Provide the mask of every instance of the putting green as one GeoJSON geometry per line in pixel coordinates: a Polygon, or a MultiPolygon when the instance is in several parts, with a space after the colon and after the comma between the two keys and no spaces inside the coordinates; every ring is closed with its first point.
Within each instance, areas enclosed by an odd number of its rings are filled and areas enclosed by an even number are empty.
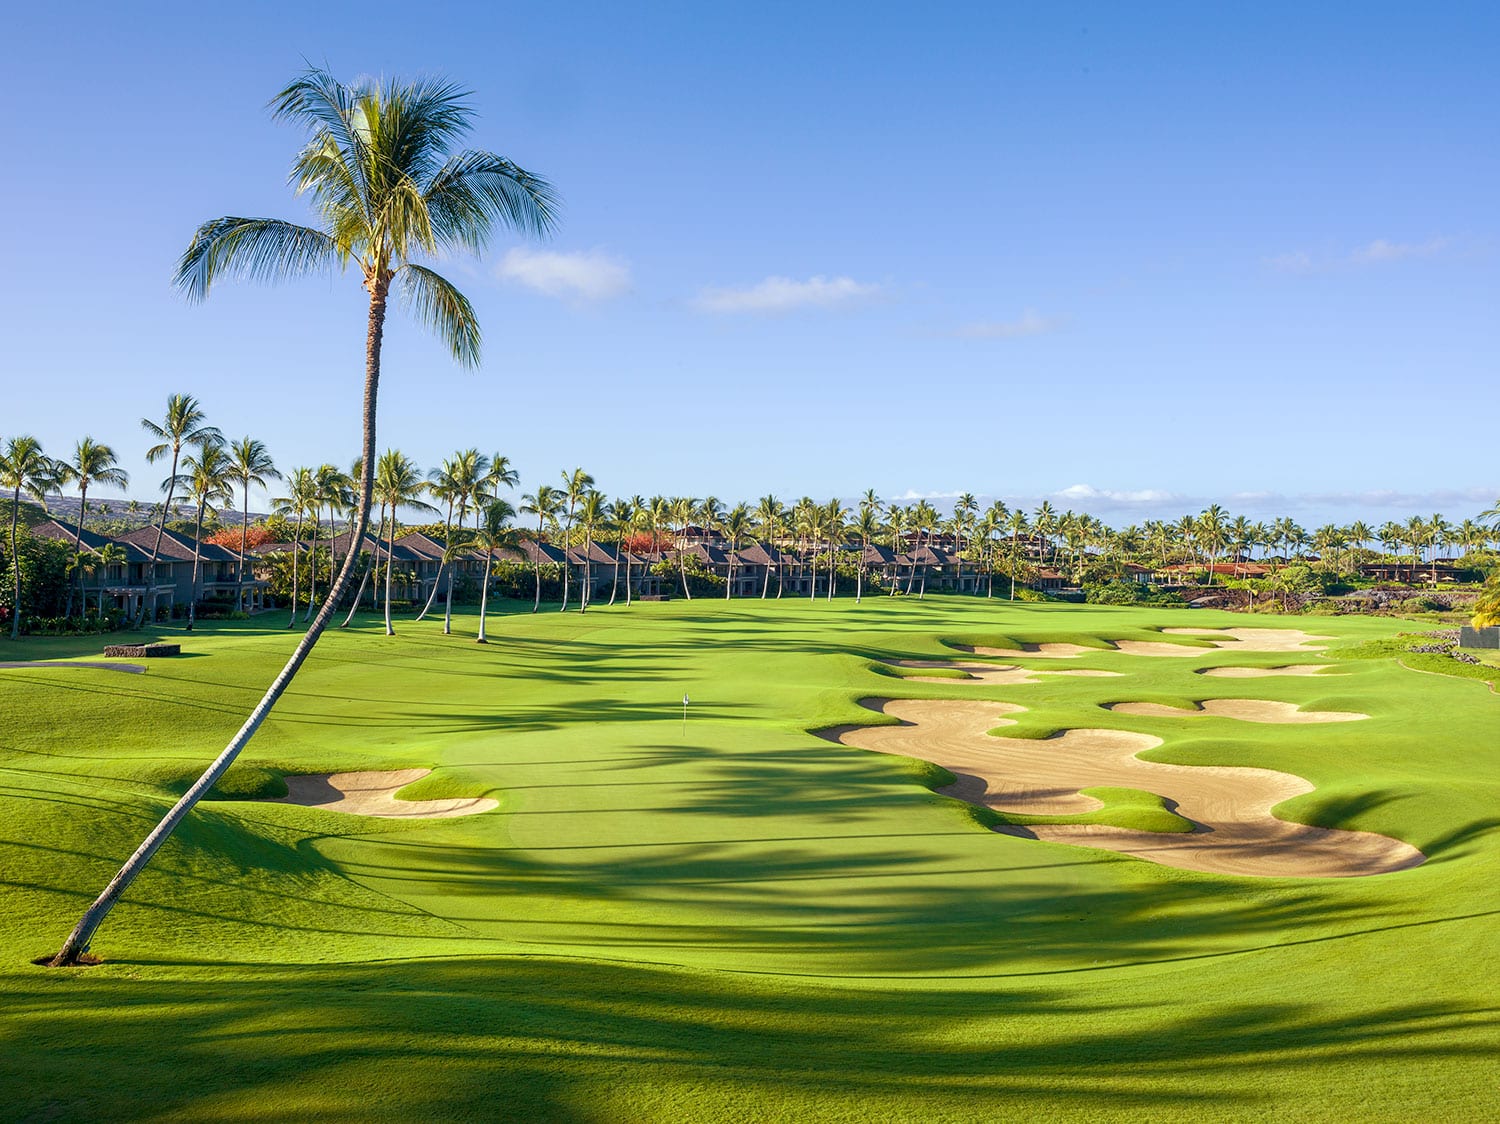
{"type": "MultiPolygon", "coordinates": [[[[1337,660],[1336,675],[1214,679],[1214,693],[1371,716],[1365,721],[1304,726],[1124,715],[1101,708],[1120,699],[1192,708],[1212,667],[1285,667],[1287,655],[1162,636],[1163,627],[1279,627],[1280,620],[1198,612],[875,598],[864,602],[677,602],[534,616],[513,604],[490,620],[490,645],[473,645],[474,619],[403,624],[387,639],[373,621],[327,637],[224,787],[238,797],[281,796],[280,775],[434,768],[400,795],[417,800],[496,799],[496,811],[448,819],[371,819],[285,804],[220,799],[195,811],[95,939],[104,966],[70,973],[35,968],[166,806],[237,727],[294,642],[275,620],[201,629],[145,676],[35,668],[0,679],[0,1019],[7,1112],[15,1116],[618,1119],[970,1120],[982,1115],[1177,1120],[1487,1114],[1494,1102],[1488,1064],[1500,1043],[1487,985],[1498,965],[1500,765],[1492,750],[1500,703],[1481,682],[1410,673],[1391,659],[1337,660]],[[808,731],[871,721],[861,697],[1014,701],[1007,737],[1036,739],[1081,726],[1161,737],[1149,761],[1270,769],[1306,778],[1316,789],[1276,807],[1280,818],[1400,838],[1429,857],[1421,866],[1368,879],[1257,879],[1183,871],[1100,851],[991,833],[968,806],[929,790],[949,779],[929,764],[835,745],[808,731]],[[1076,645],[1067,667],[1123,673],[1017,684],[895,679],[888,664],[998,648],[1022,663],[1047,645],[1076,645]],[[1187,644],[1191,656],[1165,660],[1126,653],[1118,641],[1187,644]]],[[[1329,649],[1392,635],[1403,622],[1320,618],[1329,649]]],[[[59,640],[13,644],[12,660],[87,658],[97,645],[59,640]]]]}

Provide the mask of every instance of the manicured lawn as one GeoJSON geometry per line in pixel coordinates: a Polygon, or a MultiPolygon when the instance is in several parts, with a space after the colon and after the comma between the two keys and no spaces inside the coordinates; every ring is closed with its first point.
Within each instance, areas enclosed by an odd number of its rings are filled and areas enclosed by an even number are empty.
{"type": "MultiPolygon", "coordinates": [[[[6,1117],[669,1120],[1267,1119],[1480,1118],[1494,1112],[1495,979],[1500,968],[1499,700],[1479,681],[1413,673],[1389,658],[1340,661],[1336,675],[1229,680],[1195,674],[1209,665],[1305,663],[1317,654],[1234,653],[1207,646],[1189,660],[1099,652],[1032,666],[1111,669],[1127,675],[1002,686],[902,681],[878,661],[955,656],[950,644],[1159,639],[1162,625],[1300,627],[1352,646],[1412,627],[1397,621],[874,598],[852,603],[680,601],[565,615],[506,604],[485,648],[472,643],[475,618],[404,624],[388,639],[372,620],[326,639],[224,787],[235,794],[279,793],[278,773],[435,766],[408,796],[493,795],[499,811],[460,819],[403,823],[229,799],[202,805],[112,915],[94,943],[105,965],[69,973],[36,968],[172,798],[231,735],[292,645],[277,616],[180,635],[186,655],[136,675],[77,669],[0,671],[0,1085],[6,1117]],[[1204,875],[985,831],[969,808],[929,792],[930,766],[834,745],[807,730],[874,719],[861,697],[995,698],[1028,706],[1006,736],[1040,736],[1077,725],[1138,730],[1164,737],[1163,761],[1264,766],[1306,776],[1318,790],[1282,807],[1284,817],[1397,835],[1430,856],[1420,868],[1374,878],[1283,880],[1204,875]],[[1311,727],[1127,716],[1101,704],[1257,697],[1372,715],[1368,721],[1311,727]]],[[[97,640],[0,643],[0,660],[91,656],[97,640]]]]}

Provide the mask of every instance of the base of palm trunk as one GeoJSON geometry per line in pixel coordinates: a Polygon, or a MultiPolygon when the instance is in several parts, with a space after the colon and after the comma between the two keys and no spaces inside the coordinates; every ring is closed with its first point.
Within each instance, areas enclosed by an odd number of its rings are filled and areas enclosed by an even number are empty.
{"type": "Polygon", "coordinates": [[[51,954],[33,959],[31,963],[38,966],[57,968],[62,967],[89,967],[101,965],[104,960],[86,951],[74,959],[66,960],[59,956],[51,954]]]}

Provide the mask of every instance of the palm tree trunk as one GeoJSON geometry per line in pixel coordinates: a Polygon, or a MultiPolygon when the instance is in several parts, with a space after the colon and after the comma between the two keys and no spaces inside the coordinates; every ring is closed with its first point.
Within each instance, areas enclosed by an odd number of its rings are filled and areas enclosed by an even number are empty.
{"type": "Polygon", "coordinates": [[[484,562],[484,572],[482,582],[482,588],[479,625],[476,642],[482,644],[487,643],[486,627],[487,605],[487,594],[490,575],[491,557],[486,551],[484,562]]]}
{"type": "Polygon", "coordinates": [[[563,556],[563,579],[562,600],[560,612],[566,612],[569,596],[569,588],[571,564],[568,558],[571,534],[571,523],[572,513],[570,508],[564,528],[564,538],[562,550],[563,556]]]}
{"type": "Polygon", "coordinates": [[[193,567],[190,585],[190,597],[187,621],[185,631],[192,632],[195,621],[195,609],[198,598],[198,588],[200,572],[201,534],[205,503],[200,501],[198,513],[195,523],[194,554],[193,567]]]}
{"type": "MultiPolygon", "coordinates": [[[[158,824],[85,913],[50,964],[54,966],[74,966],[88,949],[93,935],[122,893],[127,889],[179,823],[210,790],[256,733],[313,649],[331,619],[340,598],[352,578],[357,551],[350,551],[330,593],[312,624],[270,687],[224,750],[158,824]]],[[[363,405],[363,460],[360,498],[352,540],[361,541],[367,524],[375,461],[376,411],[381,349],[389,276],[376,275],[370,282],[371,299],[366,353],[367,369],[363,405]]]]}
{"type": "Polygon", "coordinates": [[[310,618],[316,599],[316,553],[321,515],[321,504],[316,504],[314,510],[314,524],[310,550],[310,584],[309,599],[304,616],[304,622],[310,618]]]}
{"type": "Polygon", "coordinates": [[[385,577],[385,599],[384,612],[386,636],[394,635],[391,611],[392,581],[394,566],[394,534],[396,519],[395,518],[394,505],[387,538],[387,555],[385,577]]]}
{"type": "Polygon", "coordinates": [[[21,577],[21,567],[18,555],[18,542],[17,537],[20,487],[18,482],[13,494],[12,515],[10,530],[10,560],[13,571],[13,598],[11,628],[11,640],[18,640],[21,615],[22,586],[21,577]]]}
{"type": "Polygon", "coordinates": [[[626,579],[625,583],[626,591],[626,605],[628,609],[631,606],[633,589],[632,582],[630,553],[625,552],[626,579]]]}
{"type": "Polygon", "coordinates": [[[584,579],[580,593],[580,614],[585,613],[589,602],[592,589],[591,555],[592,545],[592,525],[586,527],[584,561],[584,579]]]}
{"type": "Polygon", "coordinates": [[[292,563],[293,579],[291,613],[287,628],[293,628],[296,620],[299,592],[299,583],[300,571],[299,567],[300,535],[304,517],[302,511],[299,509],[294,531],[294,538],[292,554],[292,563]]]}
{"type": "MultiPolygon", "coordinates": [[[[75,533],[75,557],[81,554],[81,535],[86,515],[86,485],[80,489],[80,511],[75,533]]],[[[64,615],[65,619],[71,617],[71,607],[73,596],[73,584],[70,583],[64,615]]],[[[76,570],[76,583],[82,600],[83,583],[82,578],[82,567],[78,566],[76,570]]],[[[86,617],[86,602],[81,607],[81,615],[86,617]]]]}
{"type": "Polygon", "coordinates": [[[244,483],[244,502],[242,512],[241,537],[237,575],[237,593],[236,600],[238,611],[246,612],[244,593],[244,575],[248,525],[248,493],[249,483],[247,479],[244,483]]]}
{"type": "Polygon", "coordinates": [[[692,596],[688,586],[685,565],[685,557],[680,547],[677,552],[681,576],[682,586],[686,600],[691,600],[692,596]]]}
{"type": "Polygon", "coordinates": [[[614,562],[610,597],[608,605],[611,606],[615,603],[618,585],[620,562],[620,558],[621,544],[617,544],[614,562]]]}
{"type": "MultiPolygon", "coordinates": [[[[148,579],[150,586],[150,613],[153,624],[155,622],[158,606],[156,569],[166,520],[174,493],[180,451],[180,447],[174,442],[171,468],[168,480],[168,489],[166,498],[162,507],[152,552],[148,567],[148,579]]],[[[141,613],[136,622],[138,628],[144,620],[146,600],[143,596],[141,613]]]]}
{"type": "MultiPolygon", "coordinates": [[[[453,511],[453,503],[451,499],[447,502],[447,513],[445,518],[444,541],[445,554],[440,561],[439,573],[435,576],[432,589],[422,610],[415,619],[420,623],[429,612],[436,598],[437,590],[447,564],[446,551],[451,544],[451,531],[453,511]]],[[[448,592],[451,599],[451,576],[450,574],[448,592]]]]}

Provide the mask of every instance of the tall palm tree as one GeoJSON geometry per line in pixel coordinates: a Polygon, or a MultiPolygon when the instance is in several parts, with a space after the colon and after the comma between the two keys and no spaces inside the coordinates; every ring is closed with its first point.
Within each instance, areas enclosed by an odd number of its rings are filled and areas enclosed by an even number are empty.
{"type": "Polygon", "coordinates": [[[523,505],[520,510],[523,515],[536,515],[538,522],[536,544],[537,548],[534,552],[535,594],[533,612],[538,612],[540,599],[540,572],[541,546],[547,524],[555,519],[561,507],[562,498],[558,491],[549,485],[538,485],[536,493],[523,496],[523,505]]]}
{"type": "MultiPolygon", "coordinates": [[[[146,572],[150,591],[149,613],[154,622],[158,606],[156,571],[166,520],[171,507],[181,452],[185,445],[195,445],[221,438],[220,430],[206,423],[206,415],[195,397],[184,394],[171,394],[168,399],[166,411],[161,424],[147,418],[141,418],[141,427],[157,442],[147,449],[145,456],[148,463],[153,464],[170,454],[170,465],[167,479],[172,483],[160,508],[156,534],[146,572]]],[[[140,620],[145,618],[147,602],[143,596],[140,620]]]]}
{"type": "Polygon", "coordinates": [[[1211,586],[1213,582],[1215,562],[1226,535],[1226,514],[1216,502],[1202,511],[1196,521],[1195,531],[1206,555],[1207,567],[1207,585],[1211,586]]]}
{"type": "Polygon", "coordinates": [[[193,498],[197,509],[195,521],[193,562],[187,619],[185,629],[190,632],[194,629],[196,604],[200,599],[200,586],[202,531],[205,514],[215,511],[218,505],[232,502],[233,463],[221,439],[200,442],[196,452],[184,459],[178,484],[193,498]]]}
{"type": "MultiPolygon", "coordinates": [[[[81,552],[83,547],[81,539],[86,523],[88,492],[91,484],[120,488],[128,486],[129,474],[118,466],[116,454],[111,447],[86,436],[77,442],[72,461],[56,461],[56,477],[61,484],[76,484],[80,497],[80,509],[75,531],[75,552],[81,552]]],[[[82,574],[79,570],[80,601],[82,601],[82,574]]],[[[71,615],[71,603],[65,611],[65,616],[71,615]]],[[[70,586],[68,601],[72,601],[72,591],[70,586]]]]}
{"type": "Polygon", "coordinates": [[[583,497],[579,505],[578,520],[584,532],[584,580],[580,595],[580,613],[585,613],[592,596],[592,571],[591,560],[595,531],[608,523],[607,505],[602,494],[596,490],[589,490],[583,497]]]}
{"type": "Polygon", "coordinates": [[[566,555],[571,546],[571,530],[576,508],[595,483],[594,478],[579,467],[570,472],[562,472],[563,487],[561,494],[564,504],[563,554],[563,583],[561,611],[566,611],[569,593],[569,579],[571,566],[566,555]]]}
{"type": "Polygon", "coordinates": [[[386,545],[385,596],[385,630],[387,636],[394,635],[391,611],[393,572],[395,568],[394,547],[397,513],[401,508],[434,511],[422,498],[427,492],[427,483],[416,463],[399,450],[388,450],[379,457],[374,482],[375,492],[381,503],[389,509],[391,516],[386,545]]]}
{"type": "Polygon", "coordinates": [[[678,528],[680,537],[676,549],[684,595],[687,600],[692,600],[691,590],[688,585],[685,563],[685,553],[683,546],[688,530],[696,515],[698,508],[697,500],[690,497],[677,497],[668,503],[668,516],[672,523],[678,528]]]}
{"type": "Polygon", "coordinates": [[[451,618],[453,575],[447,564],[461,556],[460,552],[449,551],[453,544],[453,524],[455,518],[462,529],[469,508],[474,507],[477,518],[491,464],[490,460],[473,447],[458,452],[430,473],[428,492],[446,503],[444,539],[444,553],[427,602],[416,620],[423,620],[435,597],[445,570],[447,574],[445,597],[445,635],[450,631],[448,622],[451,618]]]}
{"type": "Polygon", "coordinates": [[[237,577],[237,604],[241,612],[245,610],[244,588],[245,564],[247,548],[249,493],[251,486],[266,487],[269,481],[282,478],[263,442],[246,436],[231,446],[229,452],[233,474],[242,491],[241,533],[237,577]]]}
{"type": "Polygon", "coordinates": [[[484,504],[480,517],[480,524],[476,531],[473,546],[483,560],[480,613],[476,643],[487,644],[487,595],[494,555],[498,551],[514,546],[516,532],[510,525],[517,511],[509,501],[494,497],[484,504]]]}
{"type": "Polygon", "coordinates": [[[823,531],[829,545],[829,574],[827,598],[830,602],[835,598],[837,580],[837,565],[838,557],[845,544],[848,528],[849,512],[838,499],[830,499],[823,507],[822,512],[823,531]]]}
{"type": "MultiPolygon", "coordinates": [[[[213,282],[230,275],[266,281],[354,264],[369,295],[360,490],[351,542],[361,542],[368,520],[376,455],[376,413],[383,329],[391,283],[400,281],[418,318],[441,336],[459,363],[477,366],[481,335],[470,303],[451,283],[414,260],[416,256],[482,251],[497,225],[543,234],[553,226],[555,202],[549,184],[504,159],[484,151],[452,151],[473,124],[465,90],[443,80],[365,80],[348,87],[321,70],[311,69],[273,99],[274,116],[306,127],[312,135],[293,165],[299,192],[310,194],[322,226],[315,228],[272,219],[225,217],[201,225],[179,264],[176,282],[194,298],[206,297],[213,282]]],[[[213,763],[152,832],[87,912],[54,959],[55,964],[75,964],[109,909],[183,817],[214,784],[254,734],[317,642],[346,588],[358,552],[352,549],[319,615],[249,718],[213,763]]]]}
{"type": "Polygon", "coordinates": [[[289,494],[273,501],[273,510],[284,516],[290,514],[295,516],[292,550],[292,593],[291,614],[286,628],[292,628],[296,620],[299,592],[301,533],[305,515],[314,510],[317,502],[316,479],[313,469],[305,467],[294,467],[286,478],[289,494]]]}
{"type": "Polygon", "coordinates": [[[862,599],[863,575],[866,569],[865,555],[872,540],[880,533],[881,527],[878,503],[873,505],[861,503],[851,528],[860,539],[860,551],[857,567],[856,592],[855,604],[859,604],[862,599]]]}
{"type": "Polygon", "coordinates": [[[22,491],[32,495],[48,486],[56,474],[55,464],[44,454],[41,444],[33,437],[24,435],[10,438],[0,456],[0,485],[12,491],[12,508],[10,524],[10,562],[13,579],[13,591],[10,639],[18,640],[22,609],[22,571],[18,551],[18,518],[22,491]]]}
{"type": "Polygon", "coordinates": [[[1020,545],[1035,529],[1030,525],[1026,512],[1020,507],[1011,512],[1007,525],[1009,536],[1009,571],[1010,585],[1009,600],[1015,601],[1016,577],[1020,562],[1020,545]]]}
{"type": "MultiPolygon", "coordinates": [[[[776,543],[779,528],[785,516],[784,506],[776,496],[768,494],[759,500],[754,514],[759,523],[766,543],[768,559],[773,556],[777,558],[776,567],[778,579],[778,598],[780,598],[784,581],[779,553],[776,543]]],[[[765,599],[768,593],[770,572],[769,565],[764,574],[761,599],[765,599]]]]}
{"type": "Polygon", "coordinates": [[[722,530],[729,543],[728,564],[728,573],[726,583],[726,601],[731,595],[734,577],[734,565],[740,542],[751,533],[753,525],[751,513],[747,504],[740,502],[724,514],[720,522],[722,530]]]}
{"type": "Polygon", "coordinates": [[[621,560],[623,554],[626,570],[627,607],[631,604],[630,571],[630,555],[626,548],[626,540],[632,533],[639,518],[642,502],[641,496],[616,499],[609,507],[609,519],[618,531],[609,603],[612,607],[616,600],[621,560]]]}

